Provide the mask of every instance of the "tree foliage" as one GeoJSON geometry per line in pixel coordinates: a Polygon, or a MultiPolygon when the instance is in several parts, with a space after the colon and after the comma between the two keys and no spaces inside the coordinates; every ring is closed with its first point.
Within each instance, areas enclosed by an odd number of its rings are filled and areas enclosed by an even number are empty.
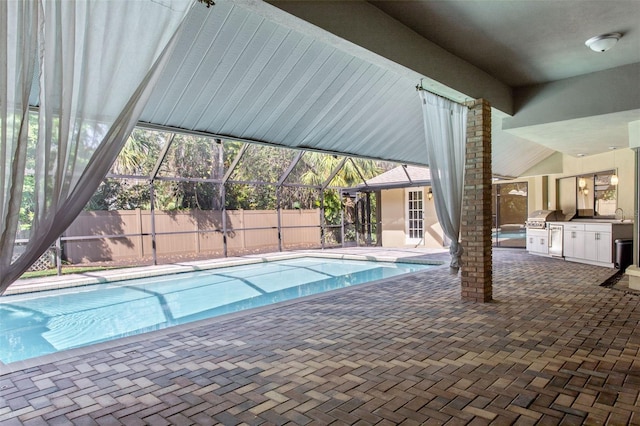
{"type": "MultiPolygon", "coordinates": [[[[169,211],[190,209],[217,210],[222,208],[222,189],[219,183],[202,181],[206,179],[221,180],[239,154],[244,143],[232,141],[219,142],[214,139],[191,135],[174,135],[137,128],[131,135],[111,170],[114,175],[126,175],[130,178],[105,180],[87,206],[86,210],[148,209],[151,203],[150,178],[166,144],[171,142],[153,183],[154,203],[156,209],[169,211]]],[[[275,185],[292,163],[297,154],[294,150],[258,145],[248,145],[233,171],[224,189],[227,209],[277,209],[278,199],[275,185]]],[[[292,172],[288,182],[301,183],[316,188],[280,187],[280,208],[319,208],[320,204],[318,188],[326,184],[328,179],[343,160],[333,155],[306,152],[292,172]]],[[[339,223],[342,206],[338,191],[332,187],[348,187],[362,183],[362,179],[371,178],[381,171],[380,163],[369,160],[356,159],[346,161],[329,183],[324,195],[325,217],[328,223],[339,223]]]]}
{"type": "Polygon", "coordinates": [[[341,165],[342,159],[336,156],[321,153],[309,152],[302,157],[307,165],[307,170],[301,177],[302,182],[311,185],[326,185],[330,188],[324,191],[324,214],[326,223],[333,225],[339,224],[341,219],[340,215],[344,208],[345,201],[340,199],[339,192],[335,189],[330,187],[352,187],[363,183],[363,179],[367,180],[377,175],[383,171],[381,163],[372,160],[358,159],[350,159],[345,162],[339,170],[335,170],[341,165]],[[336,173],[329,183],[327,180],[331,177],[333,173],[336,173]]]}

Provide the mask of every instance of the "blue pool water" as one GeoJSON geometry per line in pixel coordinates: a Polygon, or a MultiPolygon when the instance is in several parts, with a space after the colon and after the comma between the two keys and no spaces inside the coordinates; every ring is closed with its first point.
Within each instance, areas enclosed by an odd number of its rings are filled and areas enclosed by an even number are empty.
{"type": "Polygon", "coordinates": [[[526,237],[526,233],[523,231],[519,232],[517,231],[505,232],[501,231],[497,233],[495,231],[491,233],[493,239],[500,237],[498,238],[509,239],[523,239],[523,241],[526,237]]]}
{"type": "Polygon", "coordinates": [[[0,361],[9,363],[55,352],[164,328],[238,311],[426,269],[435,265],[400,263],[386,263],[305,257],[300,258],[124,281],[113,283],[0,297],[0,361]]]}

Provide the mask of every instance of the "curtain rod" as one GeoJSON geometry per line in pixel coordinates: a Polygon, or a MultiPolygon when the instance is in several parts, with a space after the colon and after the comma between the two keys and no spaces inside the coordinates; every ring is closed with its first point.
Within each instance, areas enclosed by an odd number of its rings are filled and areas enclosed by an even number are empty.
{"type": "Polygon", "coordinates": [[[434,95],[440,98],[445,99],[447,100],[468,108],[468,109],[472,109],[471,108],[466,102],[460,102],[452,99],[443,95],[441,95],[426,89],[423,86],[423,80],[421,77],[420,82],[420,83],[415,86],[417,92],[418,91],[424,91],[434,95]]]}

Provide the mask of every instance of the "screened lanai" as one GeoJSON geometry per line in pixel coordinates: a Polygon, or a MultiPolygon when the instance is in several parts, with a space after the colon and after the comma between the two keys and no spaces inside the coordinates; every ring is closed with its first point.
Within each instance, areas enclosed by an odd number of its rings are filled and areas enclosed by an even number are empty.
{"type": "MultiPolygon", "coordinates": [[[[354,191],[353,187],[367,188],[366,180],[394,167],[395,163],[213,138],[197,134],[176,133],[136,127],[99,188],[73,223],[56,239],[56,243],[32,266],[31,270],[55,268],[61,273],[63,268],[73,271],[77,265],[112,266],[134,266],[297,249],[374,245],[378,243],[375,204],[375,193],[354,191]]],[[[33,198],[27,187],[21,210],[20,233],[14,253],[18,256],[29,238],[33,198]]]]}
{"type": "MultiPolygon", "coordinates": [[[[0,236],[0,287],[4,290],[44,251],[75,221],[107,175],[109,180],[124,177],[133,182],[150,181],[148,203],[154,229],[139,229],[156,259],[165,231],[159,229],[161,216],[155,209],[170,188],[192,186],[193,205],[210,203],[230,212],[230,195],[243,195],[248,185],[267,181],[260,176],[266,167],[242,176],[242,158],[253,149],[244,147],[241,157],[222,156],[228,167],[205,173],[189,169],[176,174],[157,158],[170,158],[180,145],[165,139],[157,157],[142,170],[110,170],[135,125],[155,127],[178,134],[191,132],[222,141],[239,141],[329,153],[328,157],[346,155],[438,167],[427,148],[448,144],[445,134],[425,134],[425,110],[440,111],[447,121],[455,108],[458,122],[465,123],[466,107],[431,94],[429,102],[415,90],[443,92],[458,101],[468,98],[410,70],[311,25],[264,2],[220,0],[210,7],[192,0],[166,0],[162,2],[2,2],[0,16],[7,24],[0,38],[7,59],[2,76],[8,88],[5,94],[12,109],[3,112],[3,150],[10,161],[2,171],[2,228],[0,236]],[[28,243],[16,261],[12,249],[20,226],[20,207],[29,185],[29,170],[33,171],[33,215],[28,243]],[[38,113],[34,150],[28,146],[31,111],[38,113]],[[197,187],[211,192],[211,198],[203,199],[197,187]],[[144,15],[144,29],[138,25],[144,15]]],[[[276,185],[257,185],[278,207],[297,186],[293,153],[274,178],[276,185]]],[[[316,191],[321,245],[342,221],[327,218],[328,201],[322,193],[335,187],[335,172],[306,188],[316,191]]],[[[456,176],[446,187],[458,204],[454,211],[456,226],[446,227],[457,241],[462,190],[462,161],[455,160],[456,176]]],[[[281,213],[260,231],[258,226],[244,225],[246,232],[276,233],[279,247],[288,243],[280,231],[284,220],[281,213]]],[[[221,234],[232,217],[223,213],[204,231],[221,234]]],[[[453,129],[459,142],[464,139],[464,126],[441,127],[436,116],[434,129],[453,129]]],[[[222,238],[222,253],[230,251],[231,240],[222,238]]],[[[104,235],[123,235],[106,229],[104,235]]],[[[166,201],[177,207],[180,199],[166,201]]],[[[242,201],[251,204],[251,195],[242,201]]],[[[444,193],[444,185],[435,194],[444,193]]]]}

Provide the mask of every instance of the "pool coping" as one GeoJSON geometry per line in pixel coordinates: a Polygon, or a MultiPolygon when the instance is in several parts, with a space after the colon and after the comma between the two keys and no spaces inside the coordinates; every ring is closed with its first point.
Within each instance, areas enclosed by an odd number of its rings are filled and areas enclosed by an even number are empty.
{"type": "MultiPolygon", "coordinates": [[[[337,292],[352,291],[391,281],[400,277],[405,277],[423,273],[425,271],[415,271],[392,277],[383,278],[353,286],[335,289],[319,293],[225,314],[164,328],[69,349],[65,349],[52,353],[9,363],[5,363],[0,360],[0,376],[58,361],[68,361],[74,358],[80,360],[88,355],[104,350],[118,348],[137,343],[146,336],[156,338],[198,327],[208,324],[223,322],[273,309],[278,309],[296,303],[306,302],[323,297],[329,297],[337,292]]],[[[216,269],[231,266],[239,266],[306,257],[327,258],[349,260],[363,260],[394,263],[407,263],[429,265],[435,266],[431,270],[448,268],[446,262],[430,259],[409,259],[401,257],[330,253],[315,253],[301,252],[266,256],[237,260],[232,263],[218,262],[214,264],[200,265],[193,265],[176,273],[216,269]]],[[[23,294],[54,289],[62,289],[110,282],[125,281],[137,278],[164,275],[160,274],[135,276],[126,279],[109,277],[112,281],[101,281],[35,290],[14,294],[23,294]]],[[[125,351],[113,351],[114,357],[120,354],[123,358],[137,349],[131,348],[125,351]]]]}
{"type": "Polygon", "coordinates": [[[97,284],[114,283],[121,281],[127,281],[139,278],[145,278],[189,272],[209,270],[235,266],[239,266],[305,257],[331,258],[335,259],[386,262],[393,263],[406,263],[436,265],[444,265],[442,261],[426,259],[402,257],[395,256],[314,252],[298,252],[296,253],[279,253],[242,257],[214,259],[209,261],[199,261],[184,263],[176,263],[165,265],[148,266],[107,270],[101,271],[42,278],[28,279],[11,286],[5,291],[4,296],[70,288],[97,284]]]}

